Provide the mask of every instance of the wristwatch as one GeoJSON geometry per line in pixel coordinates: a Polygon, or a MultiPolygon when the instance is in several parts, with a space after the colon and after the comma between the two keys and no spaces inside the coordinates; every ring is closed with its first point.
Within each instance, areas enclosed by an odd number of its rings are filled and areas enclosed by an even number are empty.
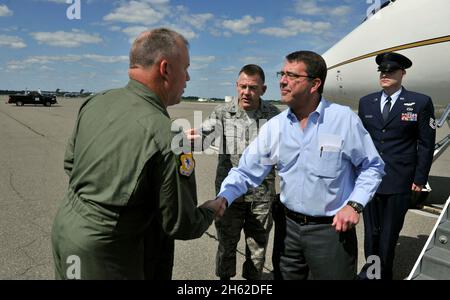
{"type": "Polygon", "coordinates": [[[359,215],[363,210],[364,208],[364,206],[359,203],[352,201],[348,201],[347,205],[351,206],[359,215]]]}

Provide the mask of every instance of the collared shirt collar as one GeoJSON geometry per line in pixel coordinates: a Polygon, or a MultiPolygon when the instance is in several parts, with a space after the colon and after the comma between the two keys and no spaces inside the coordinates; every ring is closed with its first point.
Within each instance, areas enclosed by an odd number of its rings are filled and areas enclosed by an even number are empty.
{"type": "Polygon", "coordinates": [[[155,93],[146,87],[146,86],[139,82],[133,79],[130,79],[126,87],[128,89],[142,98],[152,104],[154,104],[162,111],[168,116],[168,113],[166,108],[162,103],[162,102],[155,93]]]}
{"type": "MultiPolygon", "coordinates": [[[[399,97],[403,90],[403,87],[400,88],[400,89],[390,96],[391,98],[391,111],[394,106],[395,103],[399,97]]],[[[388,96],[383,90],[381,97],[380,106],[381,104],[381,111],[383,111],[384,106],[387,101],[385,100],[389,97],[388,96]]]]}
{"type": "Polygon", "coordinates": [[[229,112],[233,113],[237,113],[238,112],[240,108],[238,102],[238,98],[236,97],[235,96],[231,102],[230,101],[229,108],[229,112]]]}
{"type": "Polygon", "coordinates": [[[266,102],[261,99],[260,100],[261,105],[259,106],[259,110],[261,110],[263,112],[268,112],[270,111],[269,107],[266,102]]]}
{"type": "MultiPolygon", "coordinates": [[[[240,107],[238,101],[239,101],[237,97],[233,99],[233,100],[230,104],[229,108],[229,112],[233,113],[244,112],[246,111],[240,107]]],[[[255,114],[257,114],[260,112],[268,112],[269,110],[268,106],[260,97],[260,103],[259,107],[255,110],[255,114]]]]}
{"type": "MultiPolygon", "coordinates": [[[[316,123],[321,117],[323,118],[325,107],[329,106],[329,102],[324,98],[322,97],[317,107],[314,111],[310,113],[309,118],[312,122],[316,123]]],[[[289,108],[288,111],[287,116],[290,120],[293,123],[299,122],[296,116],[293,112],[291,108],[289,108]]]]}

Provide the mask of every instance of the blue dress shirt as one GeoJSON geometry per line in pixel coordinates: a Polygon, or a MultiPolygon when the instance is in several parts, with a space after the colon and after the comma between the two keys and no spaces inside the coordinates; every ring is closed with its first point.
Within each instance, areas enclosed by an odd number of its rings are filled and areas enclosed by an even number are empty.
{"type": "Polygon", "coordinates": [[[281,202],[290,210],[312,216],[334,216],[350,199],[365,206],[373,196],[384,174],[384,164],[377,151],[370,136],[363,126],[358,116],[347,107],[328,102],[323,97],[316,110],[309,115],[308,122],[305,128],[301,128],[300,123],[289,108],[270,120],[262,127],[258,136],[243,153],[238,167],[231,170],[222,184],[219,196],[225,197],[230,205],[237,198],[246,193],[248,186],[255,187],[259,185],[274,165],[276,164],[281,181],[281,202]]]}

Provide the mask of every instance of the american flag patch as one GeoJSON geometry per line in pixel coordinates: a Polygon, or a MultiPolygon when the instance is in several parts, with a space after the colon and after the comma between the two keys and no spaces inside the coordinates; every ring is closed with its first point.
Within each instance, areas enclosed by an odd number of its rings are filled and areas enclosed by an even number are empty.
{"type": "Polygon", "coordinates": [[[416,122],[418,117],[418,114],[412,113],[402,113],[401,118],[402,121],[405,121],[416,122]]]}

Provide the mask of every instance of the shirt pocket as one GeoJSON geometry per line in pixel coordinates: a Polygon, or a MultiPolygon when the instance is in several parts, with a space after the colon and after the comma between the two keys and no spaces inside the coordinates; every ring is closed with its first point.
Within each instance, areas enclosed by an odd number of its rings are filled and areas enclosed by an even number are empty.
{"type": "Polygon", "coordinates": [[[315,161],[315,167],[316,175],[320,177],[328,177],[333,178],[337,176],[340,165],[341,151],[340,150],[336,151],[321,151],[321,153],[315,161]]]}
{"type": "Polygon", "coordinates": [[[337,177],[339,169],[341,164],[342,146],[342,140],[339,136],[335,135],[320,135],[319,138],[318,148],[313,154],[314,158],[313,160],[315,167],[315,172],[317,176],[322,177],[326,177],[333,178],[337,177]]]}

